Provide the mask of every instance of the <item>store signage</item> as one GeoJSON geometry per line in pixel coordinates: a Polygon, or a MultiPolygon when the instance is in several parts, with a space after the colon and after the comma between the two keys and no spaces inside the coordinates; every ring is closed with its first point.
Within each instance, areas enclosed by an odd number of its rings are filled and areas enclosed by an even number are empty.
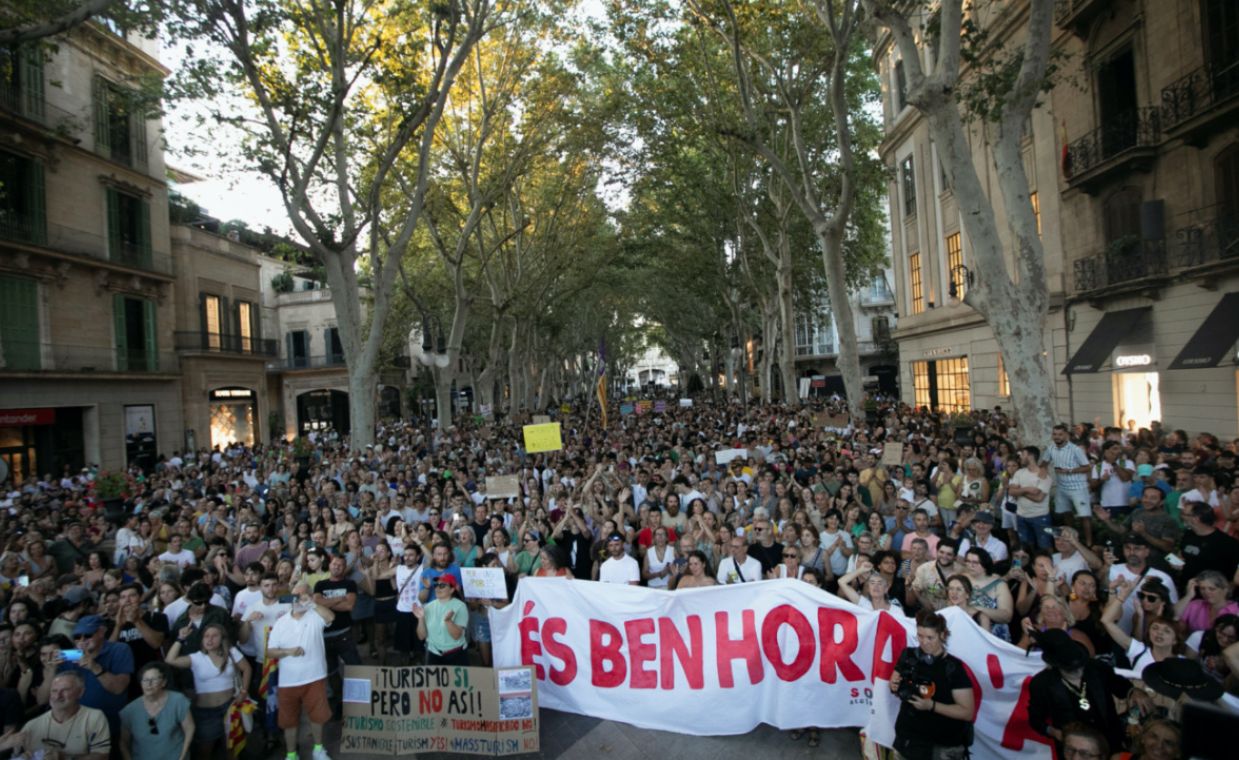
{"type": "Polygon", "coordinates": [[[1133,354],[1129,355],[1119,355],[1115,357],[1115,368],[1125,368],[1147,366],[1152,364],[1152,357],[1147,354],[1133,354]]]}
{"type": "Polygon", "coordinates": [[[18,409],[0,410],[0,427],[35,425],[51,425],[55,423],[55,408],[31,408],[29,409],[18,409]]]}
{"type": "Polygon", "coordinates": [[[953,353],[953,347],[937,347],[939,348],[928,349],[923,352],[924,357],[932,357],[949,355],[953,353]]]}
{"type": "Polygon", "coordinates": [[[254,394],[252,390],[248,389],[221,389],[219,390],[211,391],[210,395],[212,399],[239,399],[252,398],[254,394]]]}

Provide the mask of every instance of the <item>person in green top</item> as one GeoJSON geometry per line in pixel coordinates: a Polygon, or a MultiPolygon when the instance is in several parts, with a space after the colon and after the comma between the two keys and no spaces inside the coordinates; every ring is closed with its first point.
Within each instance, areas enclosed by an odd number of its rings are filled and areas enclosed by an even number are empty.
{"type": "Polygon", "coordinates": [[[522,549],[515,557],[514,562],[519,577],[525,577],[533,574],[541,565],[541,550],[545,543],[536,531],[524,531],[522,535],[522,549]]]}
{"type": "Polygon", "coordinates": [[[468,665],[467,643],[468,610],[464,602],[455,596],[460,586],[452,574],[443,574],[436,579],[434,588],[435,598],[423,607],[415,606],[412,613],[418,619],[417,636],[427,643],[426,665],[468,665]]]}

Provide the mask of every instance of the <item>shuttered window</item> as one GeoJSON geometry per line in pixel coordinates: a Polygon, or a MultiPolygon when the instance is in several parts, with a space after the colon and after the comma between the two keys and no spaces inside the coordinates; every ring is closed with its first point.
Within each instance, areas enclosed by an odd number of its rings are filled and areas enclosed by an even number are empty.
{"type": "Polygon", "coordinates": [[[38,311],[38,287],[35,281],[23,278],[0,276],[0,367],[11,370],[35,370],[41,368],[41,350],[38,311]]]}

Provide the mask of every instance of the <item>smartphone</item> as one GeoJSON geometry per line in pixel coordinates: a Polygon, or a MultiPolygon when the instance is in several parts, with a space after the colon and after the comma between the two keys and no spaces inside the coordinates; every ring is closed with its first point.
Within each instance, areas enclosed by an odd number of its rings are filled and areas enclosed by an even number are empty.
{"type": "Polygon", "coordinates": [[[20,575],[16,580],[16,585],[19,587],[28,587],[30,582],[29,575],[20,575]]]}
{"type": "Polygon", "coordinates": [[[83,652],[79,649],[69,649],[67,650],[62,650],[61,655],[64,661],[69,662],[79,662],[83,655],[83,652]]]}
{"type": "Polygon", "coordinates": [[[1022,563],[1021,558],[1017,557],[1012,559],[1011,564],[1012,569],[1018,569],[1022,567],[1022,563]]]}
{"type": "Polygon", "coordinates": [[[296,597],[291,594],[286,594],[288,595],[283,595],[278,598],[278,603],[285,604],[291,604],[296,601],[296,597]]]}

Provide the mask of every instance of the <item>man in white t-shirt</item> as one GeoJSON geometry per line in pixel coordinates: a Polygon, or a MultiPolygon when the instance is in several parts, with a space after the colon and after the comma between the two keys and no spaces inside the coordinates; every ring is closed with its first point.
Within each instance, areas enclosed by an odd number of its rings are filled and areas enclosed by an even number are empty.
{"type": "Polygon", "coordinates": [[[730,544],[731,556],[723,559],[719,564],[716,578],[719,583],[724,585],[759,581],[763,579],[761,562],[755,558],[748,556],[748,545],[746,539],[742,536],[733,536],[730,544]]]}
{"type": "Polygon", "coordinates": [[[1035,548],[1048,549],[1051,544],[1051,536],[1047,531],[1051,526],[1050,509],[1049,505],[1053,481],[1047,470],[1040,462],[1040,449],[1035,446],[1026,446],[1019,451],[1021,467],[1009,480],[1008,496],[1015,499],[1017,508],[1016,517],[1017,533],[1021,544],[1030,551],[1035,548]]]}
{"type": "MultiPolygon", "coordinates": [[[[234,606],[234,616],[241,621],[238,646],[243,653],[254,659],[258,666],[255,672],[260,675],[266,650],[268,632],[280,618],[291,610],[291,604],[279,602],[277,591],[280,583],[276,574],[266,574],[261,576],[259,587],[255,592],[258,597],[246,596],[246,602],[241,604],[243,596],[249,593],[248,588],[238,593],[234,606]]],[[[247,570],[247,581],[251,571],[247,570]]]]}
{"type": "Polygon", "coordinates": [[[1090,473],[1090,485],[1097,493],[1096,503],[1109,511],[1111,515],[1124,515],[1131,511],[1130,502],[1130,485],[1135,469],[1135,464],[1122,455],[1122,445],[1115,441],[1110,441],[1103,445],[1102,461],[1092,466],[1090,473]]]}
{"type": "Polygon", "coordinates": [[[272,628],[268,642],[268,655],[279,658],[278,724],[284,730],[286,747],[298,747],[298,731],[303,711],[309,715],[314,760],[330,760],[323,745],[323,726],[333,715],[327,696],[327,665],[323,632],[334,619],[334,612],[315,602],[307,581],[299,580],[293,588],[294,601],[289,613],[280,617],[272,628]]]}
{"type": "Polygon", "coordinates": [[[158,559],[163,562],[176,565],[182,569],[188,566],[192,566],[197,564],[197,559],[193,552],[183,548],[183,538],[178,534],[173,534],[168,541],[168,550],[159,555],[158,559]]]}
{"type": "MultiPolygon", "coordinates": [[[[1114,589],[1120,580],[1127,580],[1137,584],[1136,588],[1130,593],[1123,604],[1121,616],[1118,625],[1128,634],[1132,633],[1133,617],[1138,606],[1141,587],[1149,579],[1158,578],[1169,591],[1171,605],[1178,603],[1178,594],[1173,580],[1164,572],[1149,566],[1150,546],[1143,536],[1130,531],[1123,539],[1123,553],[1125,562],[1112,564],[1109,569],[1108,581],[1110,588],[1114,589]]],[[[1106,562],[1113,561],[1107,550],[1106,562]]]]}
{"type": "Polygon", "coordinates": [[[599,582],[634,585],[639,585],[640,577],[640,567],[636,560],[624,552],[624,537],[618,533],[613,533],[608,538],[607,545],[608,559],[600,565],[599,576],[599,582]]]}
{"type": "Polygon", "coordinates": [[[1052,556],[1055,580],[1059,584],[1063,586],[1070,586],[1072,579],[1077,572],[1101,566],[1101,561],[1080,543],[1078,534],[1074,528],[1068,527],[1055,528],[1054,545],[1057,550],[1052,556]]]}

